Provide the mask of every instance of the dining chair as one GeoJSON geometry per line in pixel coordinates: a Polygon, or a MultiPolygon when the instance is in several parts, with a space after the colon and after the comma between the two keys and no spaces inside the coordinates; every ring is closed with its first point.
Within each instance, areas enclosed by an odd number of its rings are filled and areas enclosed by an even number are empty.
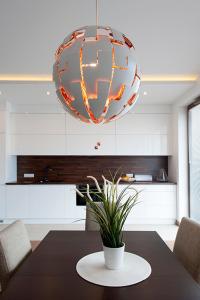
{"type": "MultiPolygon", "coordinates": [[[[100,229],[99,225],[96,221],[93,213],[91,208],[87,203],[86,206],[86,215],[85,230],[88,231],[99,231],[100,229]]],[[[96,201],[97,205],[101,205],[101,202],[97,202],[96,201]]]]}
{"type": "Polygon", "coordinates": [[[19,219],[1,231],[0,232],[0,292],[4,290],[11,276],[17,268],[23,261],[32,251],[30,241],[24,224],[19,219]]]}
{"type": "Polygon", "coordinates": [[[192,276],[194,280],[198,282],[200,285],[200,224],[188,218],[183,217],[181,221],[176,238],[173,251],[177,258],[192,276]]]}

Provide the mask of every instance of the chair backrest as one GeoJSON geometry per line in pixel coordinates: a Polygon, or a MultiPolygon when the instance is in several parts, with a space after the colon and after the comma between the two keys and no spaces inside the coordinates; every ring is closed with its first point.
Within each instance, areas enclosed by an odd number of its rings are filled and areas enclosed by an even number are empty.
{"type": "Polygon", "coordinates": [[[187,270],[192,276],[196,282],[197,281],[200,285],[200,224],[190,219],[184,217],[181,221],[176,238],[173,252],[174,252],[176,256],[187,270]]]}
{"type": "MultiPolygon", "coordinates": [[[[85,230],[88,231],[98,231],[100,230],[100,226],[99,225],[96,221],[94,215],[94,214],[91,208],[87,203],[86,206],[86,217],[85,230]]],[[[103,204],[100,202],[96,202],[99,206],[103,204]]]]}
{"type": "Polygon", "coordinates": [[[0,292],[5,288],[10,277],[19,265],[26,257],[31,251],[31,244],[25,227],[22,221],[18,220],[5,228],[0,233],[0,292]]]}

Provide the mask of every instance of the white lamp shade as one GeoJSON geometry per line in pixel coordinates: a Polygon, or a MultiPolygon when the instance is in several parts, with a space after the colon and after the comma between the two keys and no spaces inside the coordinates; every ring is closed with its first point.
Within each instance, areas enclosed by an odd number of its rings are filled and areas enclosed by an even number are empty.
{"type": "Polygon", "coordinates": [[[108,122],[116,119],[122,116],[132,108],[137,99],[140,82],[140,78],[138,74],[138,68],[135,58],[135,50],[133,45],[127,37],[121,33],[109,27],[95,26],[86,26],[75,31],[67,36],[56,52],[56,59],[53,70],[53,78],[55,82],[58,97],[68,112],[74,116],[85,122],[98,124],[108,122]]]}

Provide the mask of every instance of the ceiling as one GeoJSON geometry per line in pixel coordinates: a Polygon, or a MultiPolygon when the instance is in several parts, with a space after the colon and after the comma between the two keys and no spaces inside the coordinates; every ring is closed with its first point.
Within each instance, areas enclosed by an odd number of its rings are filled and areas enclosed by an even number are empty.
{"type": "MultiPolygon", "coordinates": [[[[134,42],[142,74],[155,76],[178,75],[200,75],[200,61],[199,57],[200,49],[199,29],[200,25],[200,0],[170,0],[166,1],[156,0],[123,0],[99,0],[99,23],[103,25],[109,25],[123,32],[134,42]]],[[[8,0],[1,1],[0,18],[0,74],[51,74],[54,60],[54,52],[65,36],[75,29],[83,25],[95,23],[95,0],[58,0],[54,1],[44,0],[8,0]]],[[[28,84],[24,85],[0,83],[1,97],[7,98],[12,102],[21,104],[34,103],[48,103],[57,101],[53,84],[28,84]],[[51,90],[51,95],[47,98],[46,89],[51,90]]],[[[140,100],[142,104],[151,103],[170,104],[191,88],[194,82],[142,83],[140,100]],[[147,91],[147,96],[143,96],[143,91],[147,91]]]]}

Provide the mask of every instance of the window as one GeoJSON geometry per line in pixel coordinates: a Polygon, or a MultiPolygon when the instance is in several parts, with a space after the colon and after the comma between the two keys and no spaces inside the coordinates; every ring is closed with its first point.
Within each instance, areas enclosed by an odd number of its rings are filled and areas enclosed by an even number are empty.
{"type": "Polygon", "coordinates": [[[195,102],[188,107],[188,120],[189,154],[189,185],[190,213],[190,217],[200,222],[200,98],[198,98],[195,102]]]}

